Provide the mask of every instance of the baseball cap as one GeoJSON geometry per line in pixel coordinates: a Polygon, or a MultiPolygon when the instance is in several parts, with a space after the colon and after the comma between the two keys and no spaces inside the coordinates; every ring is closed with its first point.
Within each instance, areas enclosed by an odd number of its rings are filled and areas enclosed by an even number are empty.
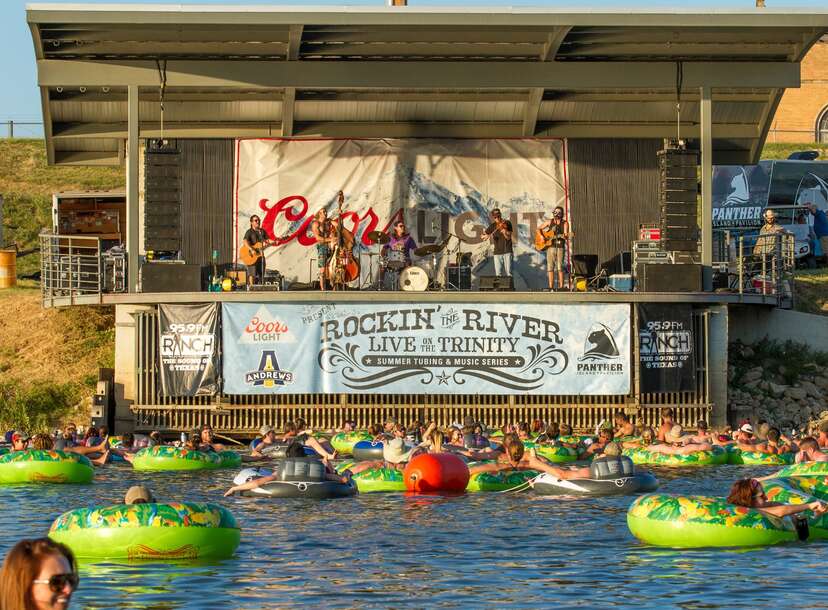
{"type": "Polygon", "coordinates": [[[12,441],[16,440],[25,441],[29,440],[31,438],[29,434],[21,430],[15,430],[12,435],[12,441]]]}
{"type": "Polygon", "coordinates": [[[745,423],[738,429],[742,432],[750,434],[753,434],[753,428],[750,423],[745,423]]]}
{"type": "Polygon", "coordinates": [[[129,488],[125,496],[125,504],[130,504],[151,503],[155,502],[154,496],[146,486],[142,485],[137,485],[129,488]]]}
{"type": "Polygon", "coordinates": [[[260,436],[264,436],[269,433],[275,431],[273,427],[268,425],[263,425],[260,429],[260,436]]]}

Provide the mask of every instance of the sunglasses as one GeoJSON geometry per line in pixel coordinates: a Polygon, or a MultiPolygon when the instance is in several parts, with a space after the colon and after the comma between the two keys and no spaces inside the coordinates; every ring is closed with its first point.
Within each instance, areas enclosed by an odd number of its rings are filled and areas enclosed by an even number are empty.
{"type": "Polygon", "coordinates": [[[56,574],[47,579],[36,579],[32,581],[35,584],[44,584],[48,585],[51,591],[56,593],[62,591],[68,583],[73,590],[77,588],[79,583],[79,578],[76,573],[72,572],[73,573],[56,574]]]}

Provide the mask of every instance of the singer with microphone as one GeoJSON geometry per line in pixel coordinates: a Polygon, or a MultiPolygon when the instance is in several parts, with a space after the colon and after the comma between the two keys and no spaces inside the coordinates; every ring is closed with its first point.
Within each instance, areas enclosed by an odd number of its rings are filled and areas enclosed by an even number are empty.
{"type": "Polygon", "coordinates": [[[567,222],[564,217],[564,209],[560,206],[556,206],[553,211],[553,217],[542,224],[537,229],[541,246],[540,250],[546,249],[548,283],[550,292],[555,290],[555,280],[557,276],[557,289],[561,291],[564,287],[564,264],[567,239],[571,236],[567,222]]]}

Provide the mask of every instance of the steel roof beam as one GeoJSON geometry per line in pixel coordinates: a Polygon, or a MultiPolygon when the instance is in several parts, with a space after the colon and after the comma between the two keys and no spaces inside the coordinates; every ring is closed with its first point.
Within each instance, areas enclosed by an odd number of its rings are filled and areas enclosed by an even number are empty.
{"type": "MultiPolygon", "coordinates": [[[[310,61],[298,62],[226,61],[201,61],[173,60],[167,65],[167,85],[173,87],[246,87],[353,88],[356,82],[363,88],[409,88],[498,89],[509,88],[594,89],[671,88],[675,82],[675,62],[500,62],[310,61]]],[[[38,86],[157,86],[158,76],[154,61],[118,61],[38,60],[38,86]]],[[[683,87],[772,88],[800,87],[799,64],[784,62],[685,62],[683,87]]]]}

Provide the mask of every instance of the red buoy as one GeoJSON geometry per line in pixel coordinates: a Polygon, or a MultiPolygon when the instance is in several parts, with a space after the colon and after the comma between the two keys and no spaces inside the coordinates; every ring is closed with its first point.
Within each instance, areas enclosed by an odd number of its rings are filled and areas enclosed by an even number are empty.
{"type": "Polygon", "coordinates": [[[424,454],[414,457],[408,464],[404,472],[404,479],[406,487],[409,491],[426,492],[442,491],[453,492],[460,492],[465,491],[470,477],[468,466],[458,455],[445,453],[438,454],[424,454]]]}

